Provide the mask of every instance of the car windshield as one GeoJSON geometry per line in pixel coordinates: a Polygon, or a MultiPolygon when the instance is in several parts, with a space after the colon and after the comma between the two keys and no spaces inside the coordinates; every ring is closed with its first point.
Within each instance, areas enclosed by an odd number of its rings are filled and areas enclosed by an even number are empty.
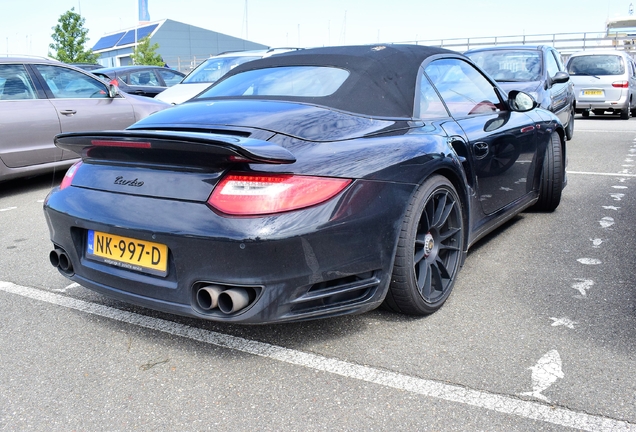
{"type": "Polygon", "coordinates": [[[542,63],[539,51],[527,50],[492,50],[490,51],[482,51],[465,54],[470,58],[479,66],[494,78],[497,82],[520,82],[537,81],[541,80],[542,63]]]}
{"type": "Polygon", "coordinates": [[[191,72],[187,77],[183,79],[182,83],[211,83],[215,82],[219,79],[226,73],[235,67],[243,63],[261,58],[260,56],[238,56],[234,57],[229,57],[211,58],[207,60],[191,72]]]}
{"type": "Polygon", "coordinates": [[[625,73],[625,66],[622,58],[617,55],[587,55],[583,56],[576,56],[571,58],[568,64],[567,70],[570,75],[592,75],[596,76],[611,75],[621,75],[625,73]]]}
{"type": "Polygon", "coordinates": [[[284,66],[244,71],[221,81],[197,97],[196,99],[214,97],[261,96],[322,97],[331,95],[342,85],[349,75],[348,71],[339,68],[315,66],[284,66]]]}

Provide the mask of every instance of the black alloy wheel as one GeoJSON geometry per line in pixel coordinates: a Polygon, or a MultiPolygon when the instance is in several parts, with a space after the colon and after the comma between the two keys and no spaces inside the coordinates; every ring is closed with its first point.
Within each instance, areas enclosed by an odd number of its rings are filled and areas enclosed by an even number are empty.
{"type": "Polygon", "coordinates": [[[442,176],[437,175],[430,178],[420,186],[409,204],[402,226],[397,248],[391,284],[385,302],[387,309],[414,315],[424,315],[432,313],[439,309],[449,296],[461,265],[464,239],[464,224],[462,203],[452,183],[442,176]]]}

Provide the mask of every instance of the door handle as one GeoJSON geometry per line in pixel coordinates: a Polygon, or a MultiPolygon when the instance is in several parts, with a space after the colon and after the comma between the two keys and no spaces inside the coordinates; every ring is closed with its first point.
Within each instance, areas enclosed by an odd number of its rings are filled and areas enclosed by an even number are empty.
{"type": "Polygon", "coordinates": [[[64,110],[60,111],[61,114],[67,116],[71,116],[75,114],[76,114],[76,110],[72,110],[68,109],[70,110],[64,110]]]}

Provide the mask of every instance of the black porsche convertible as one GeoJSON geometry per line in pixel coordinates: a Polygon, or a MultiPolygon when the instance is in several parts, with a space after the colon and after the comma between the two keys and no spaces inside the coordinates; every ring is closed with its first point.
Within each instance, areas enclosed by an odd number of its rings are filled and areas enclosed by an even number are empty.
{"type": "Polygon", "coordinates": [[[435,312],[448,298],[470,245],[528,207],[549,213],[558,207],[565,184],[565,131],[557,118],[521,91],[504,92],[465,56],[448,50],[410,45],[328,47],[295,51],[240,65],[191,101],[153,115],[121,131],[58,134],[55,145],[82,156],[45,200],[44,209],[53,244],[50,261],[62,274],[85,287],[128,302],[158,310],[212,320],[239,323],[262,323],[313,319],[368,311],[382,305],[397,312],[419,315],[435,312]]]}

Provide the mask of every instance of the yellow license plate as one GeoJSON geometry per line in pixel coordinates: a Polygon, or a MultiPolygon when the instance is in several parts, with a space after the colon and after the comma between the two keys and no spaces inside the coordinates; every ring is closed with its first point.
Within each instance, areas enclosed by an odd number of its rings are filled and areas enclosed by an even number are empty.
{"type": "Polygon", "coordinates": [[[167,276],[168,249],[167,246],[162,244],[129,238],[101,232],[90,230],[88,232],[86,254],[87,258],[107,263],[108,264],[127,269],[162,276],[167,276]]]}
{"type": "Polygon", "coordinates": [[[601,96],[603,95],[603,91],[601,90],[584,90],[583,93],[584,95],[589,96],[601,96]]]}

